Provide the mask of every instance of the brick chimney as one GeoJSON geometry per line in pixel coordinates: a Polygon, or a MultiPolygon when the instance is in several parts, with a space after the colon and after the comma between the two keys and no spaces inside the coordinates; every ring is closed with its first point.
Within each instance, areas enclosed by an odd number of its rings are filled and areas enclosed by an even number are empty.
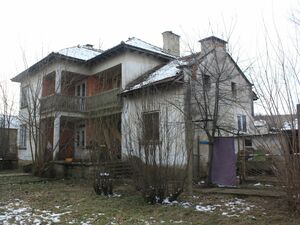
{"type": "Polygon", "coordinates": [[[163,51],[169,54],[180,57],[180,36],[176,34],[171,31],[166,31],[162,33],[163,37],[163,51]]]}
{"type": "Polygon", "coordinates": [[[212,50],[215,49],[220,49],[226,51],[226,46],[227,42],[221,39],[214,36],[211,36],[200,40],[199,42],[201,43],[201,50],[203,53],[207,53],[212,50]]]}

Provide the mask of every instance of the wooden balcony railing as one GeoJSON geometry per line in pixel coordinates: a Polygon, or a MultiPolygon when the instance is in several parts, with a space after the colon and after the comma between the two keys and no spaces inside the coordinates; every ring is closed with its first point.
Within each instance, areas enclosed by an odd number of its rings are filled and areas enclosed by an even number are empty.
{"type": "Polygon", "coordinates": [[[70,96],[60,95],[57,94],[41,98],[40,102],[41,106],[40,109],[41,113],[54,112],[64,112],[85,113],[91,113],[96,114],[102,111],[105,115],[104,111],[110,111],[111,109],[121,111],[121,100],[117,93],[121,90],[117,88],[104,92],[103,92],[93,96],[85,97],[70,96]]]}

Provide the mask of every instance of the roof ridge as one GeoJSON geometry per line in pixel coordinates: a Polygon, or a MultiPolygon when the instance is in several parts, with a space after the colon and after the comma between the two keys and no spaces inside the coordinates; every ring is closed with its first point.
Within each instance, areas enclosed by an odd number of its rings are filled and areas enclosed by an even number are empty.
{"type": "Polygon", "coordinates": [[[53,53],[59,53],[60,51],[74,48],[83,48],[89,50],[98,52],[102,53],[103,51],[104,50],[93,48],[94,47],[90,48],[89,48],[85,45],[81,45],[79,44],[77,45],[64,48],[61,49],[56,52],[53,53]]]}
{"type": "Polygon", "coordinates": [[[139,38],[135,37],[132,37],[128,38],[128,39],[125,43],[126,45],[128,40],[129,41],[133,39],[135,39],[143,42],[156,48],[160,50],[161,51],[163,51],[163,48],[157,46],[143,40],[139,38]]]}

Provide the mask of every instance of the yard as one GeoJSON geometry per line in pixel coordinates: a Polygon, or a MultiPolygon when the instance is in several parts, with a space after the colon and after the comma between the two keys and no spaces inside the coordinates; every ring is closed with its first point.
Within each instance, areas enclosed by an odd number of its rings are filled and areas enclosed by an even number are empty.
{"type": "MultiPolygon", "coordinates": [[[[189,197],[182,195],[178,202],[171,203],[166,200],[164,205],[150,205],[145,202],[129,183],[129,181],[115,187],[115,194],[109,197],[101,196],[97,196],[92,189],[92,185],[85,181],[81,180],[44,180],[30,176],[7,176],[0,173],[0,224],[79,224],[83,225],[96,224],[300,224],[300,216],[289,216],[280,198],[267,198],[242,195],[216,194],[202,193],[196,189],[193,197],[189,197]]],[[[256,188],[267,188],[260,186],[256,188]]]]}

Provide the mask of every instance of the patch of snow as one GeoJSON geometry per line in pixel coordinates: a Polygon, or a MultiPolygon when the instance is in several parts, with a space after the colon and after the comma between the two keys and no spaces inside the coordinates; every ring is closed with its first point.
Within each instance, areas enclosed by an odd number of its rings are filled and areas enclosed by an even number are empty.
{"type": "MultiPolygon", "coordinates": [[[[147,79],[140,83],[130,88],[130,90],[134,90],[150,84],[156,82],[169,78],[176,76],[180,71],[180,70],[178,67],[178,66],[183,65],[183,61],[175,60],[171,62],[162,67],[149,75],[147,79]]],[[[126,91],[127,90],[123,91],[126,92],[126,91]]]]}
{"type": "Polygon", "coordinates": [[[130,38],[125,42],[128,45],[136,47],[147,50],[153,52],[157,53],[171,57],[175,57],[175,56],[164,52],[162,48],[158,47],[146,42],[134,37],[130,38]]]}
{"type": "Polygon", "coordinates": [[[240,215],[251,211],[251,209],[255,207],[255,206],[248,203],[245,200],[237,198],[236,198],[229,200],[225,201],[221,200],[222,204],[210,204],[206,205],[202,204],[201,203],[195,206],[196,211],[207,213],[211,213],[218,210],[221,212],[221,215],[229,217],[239,217],[240,215]]]}
{"type": "Polygon", "coordinates": [[[265,120],[255,120],[254,122],[254,126],[257,127],[262,127],[267,126],[267,124],[265,120]]]}
{"type": "Polygon", "coordinates": [[[203,212],[213,212],[216,208],[215,206],[209,205],[204,206],[206,205],[196,205],[196,211],[203,212]]]}
{"type": "Polygon", "coordinates": [[[30,207],[27,203],[18,199],[16,199],[6,204],[0,206],[0,210],[2,213],[2,215],[0,215],[0,224],[15,224],[16,222],[19,224],[32,224],[36,225],[45,224],[60,223],[61,221],[61,216],[67,214],[71,213],[70,211],[66,212],[58,213],[54,213],[50,211],[44,210],[34,209],[30,207]]]}
{"type": "Polygon", "coordinates": [[[252,185],[257,187],[260,186],[271,187],[274,185],[268,184],[263,184],[259,182],[252,185]]]}
{"type": "Polygon", "coordinates": [[[291,130],[293,129],[298,130],[298,120],[297,118],[292,122],[285,121],[283,124],[282,129],[283,130],[291,130]]]}
{"type": "Polygon", "coordinates": [[[88,60],[93,58],[101,54],[102,52],[102,51],[88,47],[84,45],[78,45],[78,46],[66,48],[61,50],[58,52],[59,54],[74,58],[82,60],[88,60]]]}

